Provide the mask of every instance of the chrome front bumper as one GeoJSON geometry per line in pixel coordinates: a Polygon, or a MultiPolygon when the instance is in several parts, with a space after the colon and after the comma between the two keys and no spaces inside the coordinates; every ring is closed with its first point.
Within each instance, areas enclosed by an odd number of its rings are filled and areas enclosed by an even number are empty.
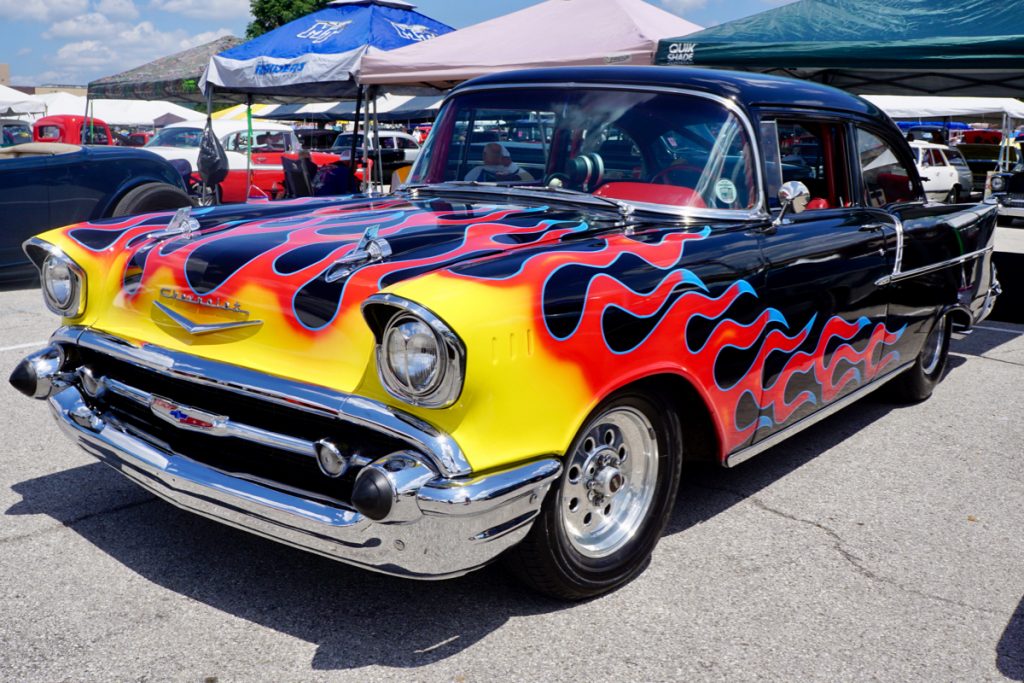
{"type": "Polygon", "coordinates": [[[156,495],[180,507],[264,537],[371,570],[409,578],[438,579],[459,576],[486,564],[526,536],[552,483],[561,471],[560,461],[550,457],[485,475],[450,475],[432,467],[426,476],[403,492],[402,514],[396,521],[378,522],[357,511],[352,505],[227,472],[171,450],[120,420],[91,396],[80,375],[65,372],[53,380],[47,400],[61,429],[85,450],[156,495]]]}

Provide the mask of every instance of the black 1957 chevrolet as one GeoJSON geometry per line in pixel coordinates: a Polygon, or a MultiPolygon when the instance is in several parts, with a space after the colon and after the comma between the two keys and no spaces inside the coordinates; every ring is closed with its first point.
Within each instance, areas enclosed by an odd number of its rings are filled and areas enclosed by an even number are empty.
{"type": "Polygon", "coordinates": [[[404,190],[388,197],[360,196],[210,208],[75,225],[41,234],[24,247],[42,273],[45,305],[64,319],[48,346],[24,359],[10,379],[18,390],[48,402],[61,427],[82,447],[162,498],[203,515],[358,566],[416,579],[458,576],[504,554],[530,584],[553,595],[578,599],[611,590],[642,572],[673,508],[684,459],[738,464],[886,383],[904,401],[927,399],[945,370],[951,328],[972,326],[989,313],[998,290],[991,264],[995,206],[927,204],[909,146],[890,120],[865,100],[820,85],[765,76],[694,69],[618,67],[517,72],[483,77],[456,88],[448,98],[404,190]],[[520,121],[545,121],[544,133],[524,142],[511,136],[520,121]]]}

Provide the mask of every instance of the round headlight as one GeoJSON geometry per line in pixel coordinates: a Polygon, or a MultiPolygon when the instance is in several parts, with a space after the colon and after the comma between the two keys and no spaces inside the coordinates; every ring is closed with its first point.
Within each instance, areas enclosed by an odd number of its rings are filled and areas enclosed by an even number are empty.
{"type": "Polygon", "coordinates": [[[993,176],[991,182],[991,187],[993,191],[999,192],[1004,190],[1006,183],[1005,178],[1001,176],[993,176]]]}
{"type": "Polygon", "coordinates": [[[50,255],[46,260],[44,265],[43,282],[47,294],[57,307],[64,309],[71,303],[75,287],[74,276],[67,263],[50,255]]]}
{"type": "Polygon", "coordinates": [[[441,343],[431,327],[426,322],[409,315],[400,315],[388,325],[383,337],[384,360],[388,374],[404,392],[414,397],[428,394],[437,388],[443,378],[442,349],[441,343]]]}
{"type": "Polygon", "coordinates": [[[80,308],[83,285],[83,275],[81,270],[69,259],[61,254],[53,253],[47,255],[40,269],[42,289],[44,296],[44,300],[50,310],[59,315],[67,317],[74,317],[80,314],[80,308]]]}

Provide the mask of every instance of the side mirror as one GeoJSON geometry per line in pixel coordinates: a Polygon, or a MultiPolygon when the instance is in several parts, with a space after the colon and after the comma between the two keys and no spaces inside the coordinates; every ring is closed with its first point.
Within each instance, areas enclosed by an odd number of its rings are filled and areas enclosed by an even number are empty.
{"type": "Polygon", "coordinates": [[[778,196],[782,208],[778,216],[771,225],[776,226],[782,223],[785,215],[787,211],[791,211],[796,214],[802,213],[806,208],[810,199],[810,193],[807,187],[801,181],[790,181],[783,184],[780,189],[778,196]]]}

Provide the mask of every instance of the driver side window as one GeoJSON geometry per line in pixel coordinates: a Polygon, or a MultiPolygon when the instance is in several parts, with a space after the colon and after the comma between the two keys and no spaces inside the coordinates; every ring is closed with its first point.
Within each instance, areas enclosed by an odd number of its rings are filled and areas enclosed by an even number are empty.
{"type": "Polygon", "coordinates": [[[851,197],[850,184],[845,143],[845,130],[843,126],[828,122],[779,120],[776,125],[779,149],[782,182],[801,181],[810,191],[810,199],[807,206],[807,210],[838,208],[849,206],[851,197]]]}

